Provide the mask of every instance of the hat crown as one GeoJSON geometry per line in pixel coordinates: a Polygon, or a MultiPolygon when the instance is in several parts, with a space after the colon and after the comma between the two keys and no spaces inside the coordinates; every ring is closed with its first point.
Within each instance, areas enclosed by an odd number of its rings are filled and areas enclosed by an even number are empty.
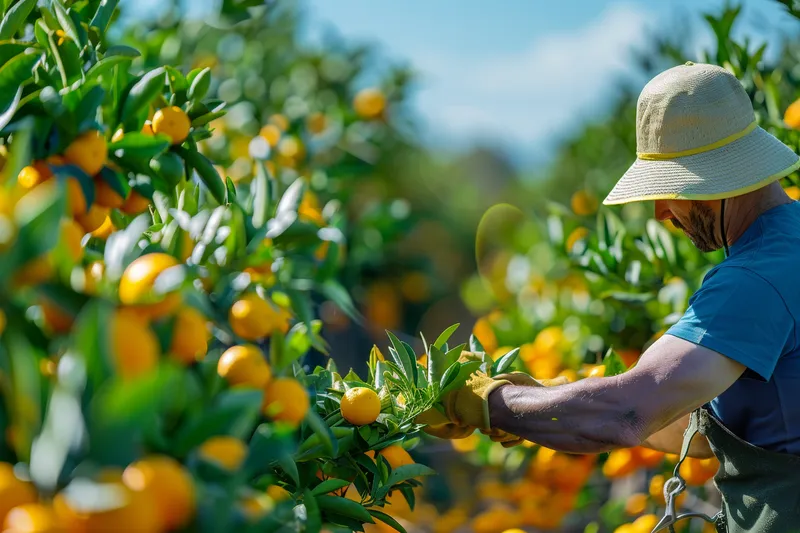
{"type": "Polygon", "coordinates": [[[704,147],[741,132],[755,120],[752,103],[737,78],[724,68],[714,65],[688,63],[667,70],[653,78],[643,89],[637,102],[637,153],[670,154],[704,147]]]}

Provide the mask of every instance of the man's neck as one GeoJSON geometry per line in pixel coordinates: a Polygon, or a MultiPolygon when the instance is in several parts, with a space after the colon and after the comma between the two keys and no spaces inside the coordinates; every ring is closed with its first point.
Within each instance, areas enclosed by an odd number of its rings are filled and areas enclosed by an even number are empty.
{"type": "Polygon", "coordinates": [[[765,212],[777,206],[793,202],[785,193],[777,181],[776,182],[768,186],[748,194],[726,200],[725,209],[725,227],[728,244],[733,245],[759,216],[765,212]]]}

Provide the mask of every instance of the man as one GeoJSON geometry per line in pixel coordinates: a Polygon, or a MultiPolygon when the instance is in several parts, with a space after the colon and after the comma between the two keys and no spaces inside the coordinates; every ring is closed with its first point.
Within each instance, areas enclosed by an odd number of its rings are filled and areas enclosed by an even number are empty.
{"type": "Polygon", "coordinates": [[[786,196],[777,180],[796,170],[800,163],[794,151],[757,126],[751,102],[736,77],[718,66],[688,63],[662,72],[645,86],[637,105],[637,159],[603,202],[608,205],[654,200],[657,219],[673,221],[702,252],[725,248],[727,258],[708,273],[683,317],[646,351],[632,369],[616,377],[585,379],[575,383],[545,388],[519,377],[474,375],[465,387],[447,397],[447,415],[453,427],[475,427],[513,445],[520,437],[563,452],[592,453],[641,445],[664,451],[699,457],[717,456],[722,466],[715,479],[724,501],[718,529],[729,532],[800,532],[800,327],[800,205],[786,196]]]}

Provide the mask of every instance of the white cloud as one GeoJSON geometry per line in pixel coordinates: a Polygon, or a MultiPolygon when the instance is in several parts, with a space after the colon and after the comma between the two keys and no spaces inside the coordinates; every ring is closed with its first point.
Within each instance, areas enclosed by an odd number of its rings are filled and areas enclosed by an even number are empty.
{"type": "Polygon", "coordinates": [[[573,125],[603,104],[614,81],[634,67],[630,57],[631,47],[643,43],[647,32],[647,14],[640,6],[612,3],[594,23],[575,31],[534,37],[527,49],[502,57],[488,57],[477,59],[426,54],[415,57],[415,65],[423,74],[423,84],[418,97],[419,112],[429,122],[431,133],[434,137],[446,136],[450,142],[477,138],[493,138],[525,146],[547,139],[573,125]]]}

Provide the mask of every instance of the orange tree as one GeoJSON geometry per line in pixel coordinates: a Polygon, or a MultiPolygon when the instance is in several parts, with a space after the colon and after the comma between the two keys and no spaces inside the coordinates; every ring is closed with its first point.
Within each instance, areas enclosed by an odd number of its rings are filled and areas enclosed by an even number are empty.
{"type": "MultiPolygon", "coordinates": [[[[148,64],[136,48],[106,41],[116,1],[57,1],[42,7],[34,0],[4,1],[0,30],[0,165],[0,388],[0,519],[8,531],[107,531],[121,521],[140,531],[245,531],[355,529],[376,521],[404,530],[382,507],[399,495],[413,508],[418,477],[432,473],[405,452],[418,442],[416,416],[438,406],[442,395],[460,385],[476,368],[499,368],[488,357],[464,363],[459,357],[464,346],[448,346],[451,327],[421,354],[392,335],[389,360],[374,349],[365,381],[351,371],[342,377],[332,360],[318,367],[308,363],[308,352],[328,353],[312,299],[321,293],[355,318],[354,305],[338,277],[345,241],[334,203],[321,211],[309,198],[309,182],[299,173],[279,173],[269,155],[270,139],[261,135],[249,142],[247,158],[253,179],[243,183],[220,174],[214,160],[212,121],[223,116],[226,102],[206,97],[214,81],[208,68],[181,69],[167,64],[148,64]]],[[[222,3],[222,14],[246,18],[248,3],[222,3]]],[[[368,93],[361,112],[376,115],[376,93],[368,93]]],[[[510,365],[516,350],[501,363],[510,365]]]]}

